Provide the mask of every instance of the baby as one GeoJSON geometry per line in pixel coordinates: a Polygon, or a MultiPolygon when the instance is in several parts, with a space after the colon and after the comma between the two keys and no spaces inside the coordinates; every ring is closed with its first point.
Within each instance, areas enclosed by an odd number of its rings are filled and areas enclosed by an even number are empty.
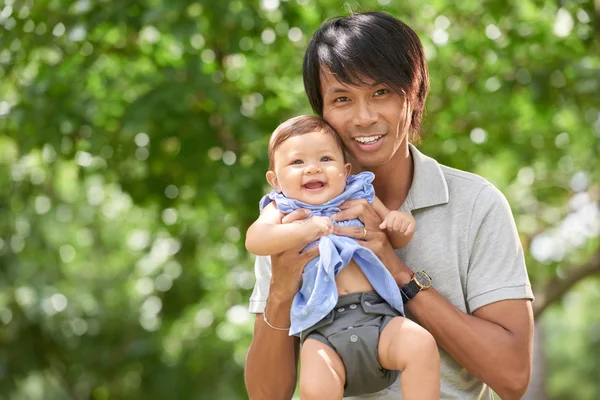
{"type": "MultiPolygon", "coordinates": [[[[374,253],[353,239],[332,234],[333,224],[363,226],[359,220],[332,221],[330,216],[340,211],[341,204],[348,200],[365,198],[370,202],[382,221],[380,228],[386,230],[394,249],[406,246],[411,239],[415,228],[415,220],[409,213],[388,210],[376,196],[371,182],[375,177],[370,171],[351,176],[351,165],[347,163],[341,142],[335,131],[321,118],[310,116],[298,116],[283,123],[274,131],[269,144],[270,167],[265,177],[274,190],[260,201],[261,214],[248,230],[246,240],[247,250],[257,255],[273,255],[309,242],[318,243],[320,255],[305,266],[300,290],[292,301],[290,335],[300,336],[302,345],[300,353],[300,392],[302,400],[309,400],[303,393],[303,387],[321,387],[324,393],[337,393],[339,398],[377,392],[392,384],[401,372],[403,399],[439,399],[439,355],[435,341],[428,331],[404,317],[402,297],[395,280],[374,253]],[[311,210],[309,218],[299,223],[282,224],[282,217],[298,208],[311,210]]],[[[264,313],[265,322],[272,327],[264,313]]]]}

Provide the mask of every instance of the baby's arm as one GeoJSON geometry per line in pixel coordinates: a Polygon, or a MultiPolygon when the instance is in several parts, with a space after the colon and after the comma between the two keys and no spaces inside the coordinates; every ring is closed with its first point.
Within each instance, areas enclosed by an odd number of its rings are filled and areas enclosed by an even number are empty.
{"type": "Polygon", "coordinates": [[[245,245],[247,250],[256,255],[274,255],[300,245],[304,243],[308,243],[330,233],[333,224],[329,218],[316,216],[303,220],[291,223],[282,223],[283,214],[276,208],[275,203],[271,202],[265,207],[257,220],[250,227],[247,232],[245,245]]]}
{"type": "Polygon", "coordinates": [[[390,211],[376,196],[373,202],[373,206],[378,215],[384,221],[379,225],[380,229],[387,230],[388,237],[391,243],[394,248],[401,248],[405,246],[409,243],[413,236],[416,225],[416,222],[411,214],[407,212],[395,211],[390,211]]]}

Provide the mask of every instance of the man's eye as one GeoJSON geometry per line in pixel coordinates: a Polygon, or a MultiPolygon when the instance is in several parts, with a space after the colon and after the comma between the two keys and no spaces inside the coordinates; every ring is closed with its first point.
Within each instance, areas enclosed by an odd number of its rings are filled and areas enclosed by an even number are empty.
{"type": "Polygon", "coordinates": [[[301,160],[295,160],[290,164],[293,165],[299,165],[303,164],[303,161],[301,160]]]}
{"type": "Polygon", "coordinates": [[[323,156],[325,157],[322,157],[320,161],[323,162],[328,162],[333,160],[329,157],[327,156],[323,156]]]}
{"type": "Polygon", "coordinates": [[[380,89],[375,92],[375,96],[379,96],[389,93],[389,90],[387,89],[380,89]]]}
{"type": "Polygon", "coordinates": [[[343,97],[339,97],[334,100],[334,103],[339,102],[345,102],[349,100],[349,98],[345,96],[341,96],[343,97]]]}

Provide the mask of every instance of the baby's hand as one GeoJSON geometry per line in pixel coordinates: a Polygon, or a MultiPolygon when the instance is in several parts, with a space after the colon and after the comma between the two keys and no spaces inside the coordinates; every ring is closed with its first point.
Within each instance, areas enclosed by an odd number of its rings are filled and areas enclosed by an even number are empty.
{"type": "Polygon", "coordinates": [[[390,232],[397,232],[407,236],[413,233],[416,226],[416,222],[414,218],[410,213],[406,212],[394,211],[390,211],[386,216],[384,220],[380,225],[380,229],[386,229],[390,232]]]}
{"type": "Polygon", "coordinates": [[[322,236],[325,236],[331,233],[333,226],[333,224],[330,218],[321,216],[314,216],[304,221],[304,225],[307,230],[308,240],[315,240],[322,236]]]}

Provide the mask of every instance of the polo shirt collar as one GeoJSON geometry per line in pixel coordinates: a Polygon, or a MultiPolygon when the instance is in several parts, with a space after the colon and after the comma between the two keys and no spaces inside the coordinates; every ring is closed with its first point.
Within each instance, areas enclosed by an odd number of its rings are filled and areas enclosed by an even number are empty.
{"type": "Polygon", "coordinates": [[[409,210],[413,210],[449,203],[449,195],[448,186],[443,172],[438,162],[422,153],[413,145],[409,143],[409,149],[411,153],[413,162],[413,181],[405,202],[402,208],[406,208],[409,210]]]}

